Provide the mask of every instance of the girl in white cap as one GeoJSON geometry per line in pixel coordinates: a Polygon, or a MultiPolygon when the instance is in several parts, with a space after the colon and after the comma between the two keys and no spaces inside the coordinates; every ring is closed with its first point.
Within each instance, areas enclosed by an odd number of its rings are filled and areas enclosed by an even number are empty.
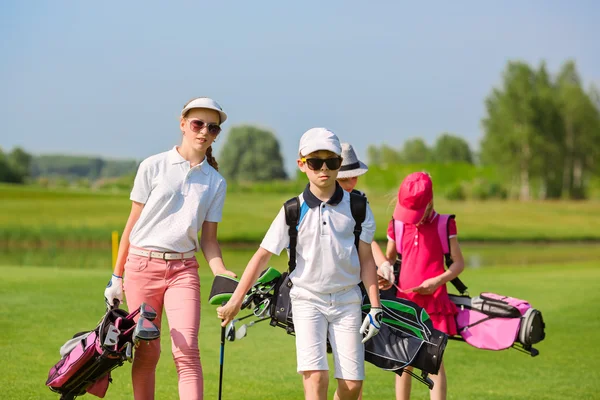
{"type": "MultiPolygon", "coordinates": [[[[368,165],[359,160],[351,144],[347,143],[341,143],[341,147],[342,151],[341,155],[343,160],[337,179],[338,182],[343,189],[348,192],[354,192],[366,197],[365,193],[355,189],[358,181],[358,177],[364,174],[368,171],[368,165]]],[[[371,244],[373,256],[378,267],[379,287],[384,290],[390,289],[395,282],[395,278],[393,268],[377,243],[374,239],[371,244]]]]}
{"type": "MultiPolygon", "coordinates": [[[[114,272],[105,292],[106,302],[111,305],[122,303],[124,290],[129,310],[135,310],[143,301],[157,309],[157,318],[153,321],[160,328],[163,307],[168,317],[172,343],[172,351],[178,374],[180,399],[193,400],[203,399],[203,378],[198,346],[198,335],[200,319],[200,285],[195,251],[201,250],[213,274],[225,274],[236,277],[234,273],[226,270],[217,238],[217,226],[221,219],[226,190],[226,181],[217,171],[218,165],[212,154],[212,145],[221,131],[221,124],[228,118],[219,104],[210,98],[200,97],[187,103],[181,112],[179,127],[182,134],[182,143],[169,151],[148,157],[140,164],[131,194],[132,208],[122,236],[114,272]],[[202,230],[200,243],[197,235],[202,230]],[[126,285],[122,284],[125,271],[126,285]]],[[[160,354],[160,340],[154,340],[137,348],[132,368],[133,391],[135,400],[154,400],[155,382],[155,370],[160,354]]]]}

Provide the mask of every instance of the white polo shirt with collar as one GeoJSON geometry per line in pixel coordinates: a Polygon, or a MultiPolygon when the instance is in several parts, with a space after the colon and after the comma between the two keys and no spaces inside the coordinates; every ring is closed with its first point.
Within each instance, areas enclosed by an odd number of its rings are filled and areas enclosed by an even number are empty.
{"type": "Polygon", "coordinates": [[[226,181],[205,159],[199,164],[193,167],[180,155],[176,145],[172,150],[149,157],[140,164],[130,196],[130,200],[145,204],[139,219],[130,233],[130,244],[134,246],[158,251],[181,252],[181,253],[199,249],[198,233],[204,221],[220,222],[226,193],[226,181]]]}
{"type": "MultiPolygon", "coordinates": [[[[291,276],[292,284],[316,293],[334,293],[360,283],[360,265],[357,250],[354,243],[354,230],[355,222],[352,216],[350,206],[350,195],[336,183],[335,193],[327,202],[323,202],[314,196],[307,186],[300,196],[300,215],[296,250],[297,254],[297,265],[291,276]]],[[[279,255],[284,248],[289,248],[289,240],[288,227],[285,220],[285,213],[283,207],[271,225],[260,246],[271,253],[279,255]]],[[[375,222],[371,209],[367,203],[366,217],[362,225],[360,240],[370,244],[372,242],[375,230],[375,222]]]]}

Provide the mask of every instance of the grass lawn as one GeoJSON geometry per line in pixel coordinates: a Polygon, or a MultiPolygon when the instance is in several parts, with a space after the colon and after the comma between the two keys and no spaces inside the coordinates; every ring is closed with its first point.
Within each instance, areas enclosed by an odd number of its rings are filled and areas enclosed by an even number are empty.
{"type": "MultiPolygon", "coordinates": [[[[493,267],[468,270],[462,276],[473,292],[490,291],[526,299],[543,312],[546,323],[547,339],[537,346],[541,353],[536,359],[513,350],[492,352],[475,349],[464,343],[450,342],[445,354],[445,363],[448,373],[450,399],[597,399],[600,388],[600,321],[595,304],[600,303],[600,269],[595,261],[578,263],[538,265],[531,267],[493,267]]],[[[108,269],[74,269],[66,265],[60,268],[0,266],[0,351],[2,355],[0,366],[0,397],[4,399],[48,399],[59,398],[44,386],[48,371],[59,358],[58,349],[75,332],[93,328],[103,313],[103,289],[110,273],[108,269]]],[[[279,328],[259,325],[249,329],[247,338],[225,345],[224,399],[303,399],[301,379],[295,372],[294,339],[279,328]]],[[[211,281],[208,268],[202,262],[201,273],[203,302],[200,342],[205,378],[205,399],[216,399],[218,386],[220,329],[213,306],[206,304],[211,281]]],[[[157,399],[177,399],[177,379],[170,353],[168,328],[165,324],[162,339],[163,354],[157,369],[157,399]]],[[[368,365],[364,399],[393,399],[393,374],[368,365]]],[[[105,399],[131,399],[130,364],[114,371],[114,381],[105,399]]],[[[429,399],[426,387],[415,381],[413,385],[413,399],[429,399]]],[[[234,265],[244,265],[247,260],[245,253],[229,253],[224,255],[234,265]]],[[[283,270],[286,261],[282,257],[273,259],[273,266],[283,270]]],[[[332,383],[330,399],[335,388],[332,383]]]]}
{"type": "MultiPolygon", "coordinates": [[[[23,186],[0,185],[0,243],[7,242],[17,244],[25,241],[69,242],[109,246],[111,230],[122,232],[131,206],[127,193],[113,194],[71,191],[67,190],[55,191],[23,186]]],[[[475,202],[476,201],[452,202],[437,198],[436,205],[438,212],[456,214],[460,240],[486,240],[491,241],[526,240],[600,240],[600,201],[571,202],[567,201],[529,202],[497,201],[475,202]]],[[[227,194],[222,221],[219,225],[219,239],[223,242],[234,242],[259,243],[285,200],[298,193],[236,193],[227,194]]],[[[367,193],[378,227],[376,234],[377,240],[385,240],[388,223],[394,208],[394,193],[367,193]]]]}

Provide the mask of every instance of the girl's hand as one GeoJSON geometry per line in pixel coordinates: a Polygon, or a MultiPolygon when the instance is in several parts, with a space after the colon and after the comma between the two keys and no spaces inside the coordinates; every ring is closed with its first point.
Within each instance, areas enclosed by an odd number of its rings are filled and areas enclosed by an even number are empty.
{"type": "Polygon", "coordinates": [[[217,307],[217,317],[222,320],[221,326],[223,327],[227,326],[228,323],[232,321],[239,312],[241,307],[228,301],[224,306],[217,307]]]}
{"type": "Polygon", "coordinates": [[[437,278],[429,278],[421,283],[419,286],[411,289],[404,290],[404,292],[415,292],[422,295],[430,295],[434,293],[436,289],[440,286],[440,280],[437,278]]]}

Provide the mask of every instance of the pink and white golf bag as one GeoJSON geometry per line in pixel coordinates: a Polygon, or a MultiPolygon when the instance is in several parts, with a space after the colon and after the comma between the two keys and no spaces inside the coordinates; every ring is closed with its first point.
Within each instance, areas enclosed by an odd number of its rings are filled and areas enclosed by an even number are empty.
{"type": "Polygon", "coordinates": [[[477,348],[491,350],[501,350],[513,347],[535,356],[540,353],[531,346],[544,339],[545,335],[544,329],[545,325],[540,311],[532,307],[527,301],[491,293],[483,293],[476,297],[449,295],[459,310],[456,319],[458,333],[465,342],[477,348]]]}
{"type": "MultiPolygon", "coordinates": [[[[534,356],[539,354],[538,350],[531,347],[545,338],[545,325],[540,311],[533,308],[527,301],[491,293],[483,293],[479,296],[471,298],[467,293],[467,287],[457,276],[451,282],[461,295],[449,295],[452,302],[454,302],[459,310],[456,319],[458,331],[458,336],[451,336],[449,339],[462,340],[477,348],[492,350],[502,350],[512,347],[534,356]]],[[[437,230],[447,269],[452,265],[449,234],[449,222],[455,215],[439,214],[437,221],[437,230]]],[[[404,225],[401,221],[393,220],[398,255],[398,259],[395,265],[398,281],[401,264],[402,240],[404,232],[404,225]]]]}
{"type": "Polygon", "coordinates": [[[50,369],[46,385],[53,391],[61,394],[60,400],[71,400],[87,393],[103,398],[111,381],[111,371],[120,366],[126,361],[132,361],[133,355],[133,349],[139,340],[154,340],[160,337],[160,331],[152,321],[156,318],[156,310],[143,303],[138,309],[130,313],[117,308],[109,309],[95,329],[91,331],[77,333],[60,348],[61,360],[50,369]],[[139,315],[137,322],[133,319],[139,315]]]}

